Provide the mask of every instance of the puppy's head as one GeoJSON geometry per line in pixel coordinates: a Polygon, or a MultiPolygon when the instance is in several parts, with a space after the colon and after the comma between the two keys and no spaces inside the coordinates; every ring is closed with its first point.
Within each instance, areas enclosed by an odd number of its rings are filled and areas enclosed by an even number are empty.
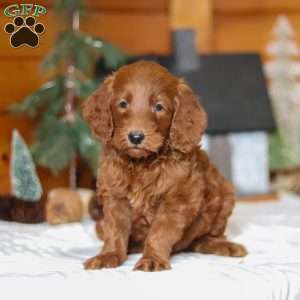
{"type": "Polygon", "coordinates": [[[207,124],[206,114],[192,91],[183,80],[176,78],[163,67],[153,62],[145,61],[140,61],[120,68],[116,73],[108,77],[104,82],[89,98],[83,105],[83,113],[85,118],[89,123],[95,135],[105,144],[109,144],[118,150],[133,158],[142,158],[158,152],[166,145],[184,153],[188,153],[198,144],[207,124]]]}

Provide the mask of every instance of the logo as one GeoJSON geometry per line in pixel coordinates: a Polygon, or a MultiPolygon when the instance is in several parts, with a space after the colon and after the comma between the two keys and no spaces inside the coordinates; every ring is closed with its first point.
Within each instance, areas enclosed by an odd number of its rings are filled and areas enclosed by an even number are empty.
{"type": "Polygon", "coordinates": [[[41,5],[27,4],[15,4],[7,6],[4,10],[4,15],[7,17],[11,17],[13,18],[12,22],[8,23],[4,26],[4,31],[10,35],[10,43],[12,47],[17,48],[24,45],[33,48],[37,47],[39,43],[39,39],[41,34],[45,32],[45,26],[41,23],[36,20],[41,15],[46,15],[47,9],[41,5]]]}

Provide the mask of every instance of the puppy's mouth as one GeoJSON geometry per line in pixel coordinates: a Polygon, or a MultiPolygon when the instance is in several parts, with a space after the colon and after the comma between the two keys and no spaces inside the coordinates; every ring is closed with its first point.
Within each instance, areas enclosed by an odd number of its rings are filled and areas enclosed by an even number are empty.
{"type": "Polygon", "coordinates": [[[153,154],[153,152],[147,149],[140,147],[134,146],[136,147],[131,147],[126,150],[127,153],[130,157],[135,158],[143,158],[147,157],[152,154],[153,154]]]}

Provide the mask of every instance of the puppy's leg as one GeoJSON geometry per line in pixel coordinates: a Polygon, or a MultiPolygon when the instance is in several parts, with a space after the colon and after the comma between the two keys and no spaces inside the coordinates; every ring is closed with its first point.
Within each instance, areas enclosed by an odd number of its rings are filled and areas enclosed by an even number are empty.
{"type": "Polygon", "coordinates": [[[175,253],[181,251],[190,251],[190,248],[194,241],[208,234],[210,230],[210,220],[214,220],[216,216],[216,212],[212,211],[210,212],[205,213],[207,214],[199,214],[195,219],[191,225],[185,232],[183,238],[175,245],[173,250],[175,253]]]}
{"type": "Polygon", "coordinates": [[[191,201],[191,202],[178,199],[179,200],[173,198],[172,200],[163,202],[159,209],[145,241],[142,258],[137,263],[134,269],[136,270],[149,271],[159,271],[171,268],[170,267],[169,258],[174,246],[182,237],[186,229],[191,223],[199,207],[199,201],[191,201]]]}
{"type": "Polygon", "coordinates": [[[131,227],[131,217],[130,208],[128,203],[126,199],[119,199],[112,198],[104,200],[104,213],[103,226],[105,230],[103,230],[103,236],[104,244],[102,250],[100,254],[87,260],[84,265],[85,269],[92,269],[111,268],[119,266],[127,257],[128,240],[129,238],[131,227]]]}
{"type": "Polygon", "coordinates": [[[208,236],[196,241],[195,241],[191,247],[192,252],[193,251],[198,252],[206,254],[214,254],[218,255],[223,256],[242,257],[247,255],[247,251],[245,247],[243,245],[236,243],[228,241],[225,237],[214,237],[208,236]]]}

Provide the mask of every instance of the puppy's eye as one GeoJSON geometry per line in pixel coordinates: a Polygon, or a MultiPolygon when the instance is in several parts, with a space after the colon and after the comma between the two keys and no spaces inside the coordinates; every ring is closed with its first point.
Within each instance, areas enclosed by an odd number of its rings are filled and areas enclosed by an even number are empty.
{"type": "Polygon", "coordinates": [[[158,103],[156,103],[154,107],[154,111],[156,112],[160,112],[164,110],[164,108],[162,104],[158,103]]]}
{"type": "Polygon", "coordinates": [[[124,109],[128,107],[128,102],[124,99],[123,99],[119,102],[118,106],[124,109]]]}

